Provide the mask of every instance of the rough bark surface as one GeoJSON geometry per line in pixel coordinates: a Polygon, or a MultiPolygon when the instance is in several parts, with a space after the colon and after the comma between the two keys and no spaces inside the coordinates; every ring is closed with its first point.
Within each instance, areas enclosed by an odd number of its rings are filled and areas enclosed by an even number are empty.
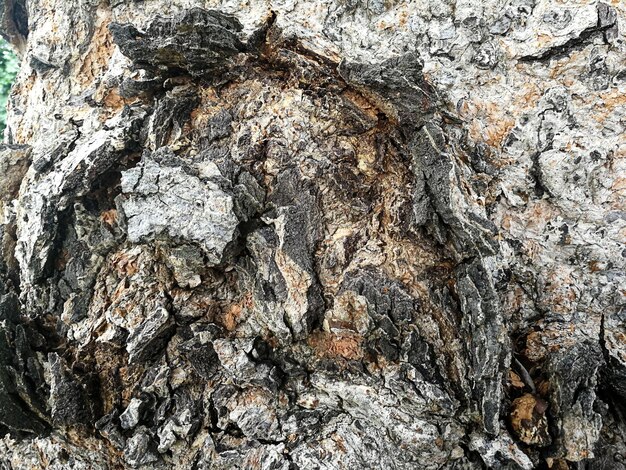
{"type": "Polygon", "coordinates": [[[4,0],[0,7],[1,28],[22,55],[22,68],[11,96],[6,142],[0,149],[0,451],[0,467],[10,469],[230,469],[483,468],[624,469],[626,460],[626,244],[626,43],[626,6],[620,1],[494,0],[318,0],[197,0],[4,0]]]}

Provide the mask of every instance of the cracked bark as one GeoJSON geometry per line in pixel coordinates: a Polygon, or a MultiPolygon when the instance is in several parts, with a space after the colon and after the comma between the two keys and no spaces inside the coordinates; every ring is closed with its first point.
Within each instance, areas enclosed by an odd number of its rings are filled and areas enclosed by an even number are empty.
{"type": "Polygon", "coordinates": [[[22,67],[10,99],[6,144],[0,148],[0,433],[0,461],[5,468],[248,468],[281,469],[304,468],[623,468],[626,455],[626,365],[624,161],[624,38],[620,29],[626,10],[621,4],[586,1],[570,5],[549,1],[334,2],[254,1],[241,5],[217,1],[5,0],[0,9],[1,28],[22,55],[22,67]]]}

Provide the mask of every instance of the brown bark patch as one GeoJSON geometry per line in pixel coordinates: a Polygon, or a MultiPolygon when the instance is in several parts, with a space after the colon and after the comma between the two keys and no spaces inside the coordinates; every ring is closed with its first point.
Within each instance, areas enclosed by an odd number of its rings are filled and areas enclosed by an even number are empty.
{"type": "Polygon", "coordinates": [[[542,446],[550,443],[550,438],[548,432],[548,425],[545,413],[548,407],[547,403],[543,400],[530,394],[526,394],[513,401],[510,417],[510,421],[514,432],[521,441],[529,445],[535,445],[542,446]]]}
{"type": "Polygon", "coordinates": [[[95,31],[91,41],[91,46],[82,62],[79,71],[76,75],[79,84],[84,90],[95,81],[97,77],[101,77],[107,69],[114,49],[114,45],[108,27],[111,20],[111,13],[109,9],[98,9],[98,18],[95,31]]]}
{"type": "Polygon", "coordinates": [[[350,360],[359,360],[363,359],[364,353],[362,347],[363,337],[357,334],[349,332],[345,332],[334,334],[323,332],[316,332],[309,337],[308,341],[310,346],[314,349],[316,354],[320,357],[331,358],[342,358],[350,360]]]}

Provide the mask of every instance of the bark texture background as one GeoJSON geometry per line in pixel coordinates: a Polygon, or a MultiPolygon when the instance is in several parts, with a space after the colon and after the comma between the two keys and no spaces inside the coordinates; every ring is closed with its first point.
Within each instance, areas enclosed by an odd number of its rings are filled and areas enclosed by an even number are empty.
{"type": "Polygon", "coordinates": [[[624,269],[626,262],[626,121],[625,4],[619,1],[555,0],[319,0],[206,0],[3,0],[0,15],[3,31],[21,53],[22,68],[11,96],[6,144],[0,148],[0,432],[1,468],[102,469],[489,468],[622,469],[626,458],[626,325],[624,269]]]}

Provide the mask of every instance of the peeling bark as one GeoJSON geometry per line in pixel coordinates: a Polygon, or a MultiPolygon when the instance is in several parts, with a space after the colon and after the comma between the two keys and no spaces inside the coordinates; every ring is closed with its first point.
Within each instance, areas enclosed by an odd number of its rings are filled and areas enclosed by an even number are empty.
{"type": "Polygon", "coordinates": [[[0,463],[6,468],[273,468],[523,468],[623,468],[626,457],[626,369],[624,160],[624,6],[616,3],[509,0],[416,2],[173,1],[7,0],[0,9],[2,31],[22,54],[22,67],[10,99],[6,144],[0,148],[0,433],[0,463]]]}

